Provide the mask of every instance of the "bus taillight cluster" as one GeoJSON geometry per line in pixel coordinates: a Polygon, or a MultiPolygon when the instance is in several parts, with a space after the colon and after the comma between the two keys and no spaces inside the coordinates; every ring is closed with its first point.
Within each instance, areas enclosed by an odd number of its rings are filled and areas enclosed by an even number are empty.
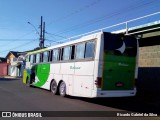
{"type": "Polygon", "coordinates": [[[102,77],[97,77],[97,80],[95,80],[95,85],[98,87],[96,88],[101,88],[102,82],[102,77]]]}

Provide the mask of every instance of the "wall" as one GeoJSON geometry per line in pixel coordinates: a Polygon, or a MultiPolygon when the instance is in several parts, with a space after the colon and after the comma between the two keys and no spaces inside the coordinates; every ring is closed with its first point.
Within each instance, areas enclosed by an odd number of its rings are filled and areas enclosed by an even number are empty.
{"type": "Polygon", "coordinates": [[[160,67],[160,45],[154,45],[156,46],[141,47],[139,49],[139,67],[160,67]]]}
{"type": "Polygon", "coordinates": [[[14,55],[10,53],[7,58],[7,63],[11,64],[8,66],[8,75],[11,76],[22,76],[20,73],[21,69],[21,65],[16,65],[19,63],[15,62],[17,59],[17,57],[16,59],[14,55]]]}
{"type": "Polygon", "coordinates": [[[139,50],[139,69],[137,85],[137,89],[140,95],[141,94],[149,94],[156,95],[160,93],[160,45],[154,45],[156,46],[140,47],[139,50]]]}
{"type": "Polygon", "coordinates": [[[8,64],[6,63],[0,63],[0,77],[8,75],[7,74],[7,68],[8,64]]]}
{"type": "Polygon", "coordinates": [[[16,57],[14,55],[10,53],[7,59],[7,63],[11,63],[13,59],[11,59],[16,57]]]}

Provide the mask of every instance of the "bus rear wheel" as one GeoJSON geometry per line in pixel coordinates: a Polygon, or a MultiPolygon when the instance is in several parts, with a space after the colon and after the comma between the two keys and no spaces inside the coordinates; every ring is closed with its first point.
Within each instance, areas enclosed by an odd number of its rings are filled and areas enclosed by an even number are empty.
{"type": "Polygon", "coordinates": [[[60,96],[64,97],[65,95],[66,97],[66,85],[64,81],[63,80],[60,84],[59,88],[59,92],[60,96]]]}
{"type": "Polygon", "coordinates": [[[57,94],[57,84],[55,80],[53,80],[51,84],[51,91],[54,95],[57,94]]]}

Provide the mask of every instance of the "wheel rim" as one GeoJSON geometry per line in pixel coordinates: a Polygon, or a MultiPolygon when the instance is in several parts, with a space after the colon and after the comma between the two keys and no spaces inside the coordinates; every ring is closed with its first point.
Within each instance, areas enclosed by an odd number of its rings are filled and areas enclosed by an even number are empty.
{"type": "Polygon", "coordinates": [[[66,94],[66,86],[64,82],[62,82],[60,86],[60,95],[63,96],[66,94]]]}
{"type": "Polygon", "coordinates": [[[55,94],[57,90],[57,84],[54,82],[52,82],[51,91],[55,94]]]}

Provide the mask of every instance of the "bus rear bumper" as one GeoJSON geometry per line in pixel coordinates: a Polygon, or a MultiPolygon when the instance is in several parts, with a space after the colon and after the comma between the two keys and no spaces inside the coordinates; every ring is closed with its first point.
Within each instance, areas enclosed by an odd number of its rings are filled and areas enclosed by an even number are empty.
{"type": "Polygon", "coordinates": [[[135,96],[136,94],[136,88],[133,89],[135,90],[121,90],[115,91],[117,90],[108,91],[104,91],[100,90],[96,91],[92,91],[92,96],[95,97],[124,97],[135,96]]]}

